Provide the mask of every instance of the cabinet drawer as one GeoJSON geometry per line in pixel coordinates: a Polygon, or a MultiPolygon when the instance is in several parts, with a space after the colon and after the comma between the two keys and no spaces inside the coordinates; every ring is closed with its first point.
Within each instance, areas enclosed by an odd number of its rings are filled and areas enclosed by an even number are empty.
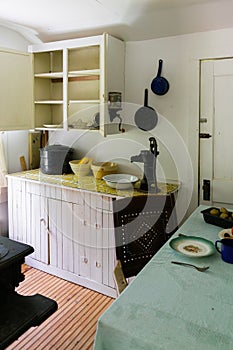
{"type": "Polygon", "coordinates": [[[60,198],[64,201],[69,202],[76,204],[82,204],[83,202],[83,194],[81,192],[74,189],[62,189],[62,194],[61,192],[62,198],[60,198]]]}

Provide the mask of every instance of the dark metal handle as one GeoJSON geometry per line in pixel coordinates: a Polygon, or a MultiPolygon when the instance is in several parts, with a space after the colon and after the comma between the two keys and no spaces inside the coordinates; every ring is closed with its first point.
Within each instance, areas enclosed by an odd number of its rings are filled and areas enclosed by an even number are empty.
{"type": "Polygon", "coordinates": [[[160,77],[162,72],[163,61],[161,58],[159,61],[159,65],[158,70],[157,77],[160,77]]]}
{"type": "Polygon", "coordinates": [[[204,179],[203,180],[203,184],[202,188],[203,192],[203,200],[209,201],[210,199],[210,180],[204,179]]]}
{"type": "Polygon", "coordinates": [[[208,133],[199,133],[199,138],[203,138],[207,139],[212,137],[213,136],[208,133]]]}
{"type": "Polygon", "coordinates": [[[148,89],[145,89],[144,102],[144,106],[147,107],[148,105],[148,89]]]}
{"type": "Polygon", "coordinates": [[[219,240],[218,239],[215,243],[215,247],[217,251],[221,254],[221,251],[219,250],[218,243],[223,243],[219,240]]]}

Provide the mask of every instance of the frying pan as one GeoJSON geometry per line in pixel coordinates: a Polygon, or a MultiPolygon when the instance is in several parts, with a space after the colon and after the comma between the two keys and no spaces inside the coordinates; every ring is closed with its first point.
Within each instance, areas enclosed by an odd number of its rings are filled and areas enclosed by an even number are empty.
{"type": "Polygon", "coordinates": [[[159,62],[158,72],[156,77],[152,80],[151,85],[151,89],[153,92],[154,93],[158,95],[162,95],[166,94],[169,89],[169,82],[163,77],[161,77],[161,76],[163,61],[164,60],[160,59],[159,62]]]}
{"type": "Polygon", "coordinates": [[[141,107],[136,111],[134,119],[135,121],[136,126],[142,130],[147,131],[152,130],[157,124],[158,120],[158,116],[156,112],[152,107],[148,106],[148,89],[145,89],[144,104],[145,105],[141,107]]]}

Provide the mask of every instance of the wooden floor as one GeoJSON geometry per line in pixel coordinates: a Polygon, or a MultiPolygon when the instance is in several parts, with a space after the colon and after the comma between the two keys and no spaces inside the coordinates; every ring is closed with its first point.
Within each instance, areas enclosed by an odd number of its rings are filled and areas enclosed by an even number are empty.
{"type": "Polygon", "coordinates": [[[20,285],[17,290],[21,295],[32,295],[38,293],[56,300],[58,304],[58,310],[38,327],[31,328],[16,341],[9,346],[6,350],[86,350],[93,349],[94,338],[96,330],[97,321],[99,317],[110,305],[113,301],[113,299],[88,289],[64,280],[27,266],[24,266],[25,279],[20,285]]]}

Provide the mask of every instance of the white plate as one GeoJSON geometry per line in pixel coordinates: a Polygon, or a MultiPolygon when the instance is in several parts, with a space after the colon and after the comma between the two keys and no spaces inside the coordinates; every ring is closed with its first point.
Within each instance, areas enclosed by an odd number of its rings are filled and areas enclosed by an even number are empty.
{"type": "Polygon", "coordinates": [[[62,126],[58,125],[52,125],[44,124],[43,126],[47,128],[59,128],[62,126]]]}
{"type": "Polygon", "coordinates": [[[183,237],[179,237],[172,239],[169,243],[170,247],[180,253],[190,257],[202,257],[211,255],[215,253],[215,248],[214,244],[210,241],[200,237],[190,236],[181,236],[183,237]]]}
{"type": "Polygon", "coordinates": [[[133,184],[137,182],[138,181],[138,177],[128,174],[109,174],[111,175],[106,175],[102,178],[106,183],[106,184],[112,188],[123,189],[129,188],[133,186],[133,184]]]}
{"type": "Polygon", "coordinates": [[[220,239],[229,238],[233,238],[232,230],[230,227],[229,229],[225,229],[219,232],[218,235],[220,239]]]}

